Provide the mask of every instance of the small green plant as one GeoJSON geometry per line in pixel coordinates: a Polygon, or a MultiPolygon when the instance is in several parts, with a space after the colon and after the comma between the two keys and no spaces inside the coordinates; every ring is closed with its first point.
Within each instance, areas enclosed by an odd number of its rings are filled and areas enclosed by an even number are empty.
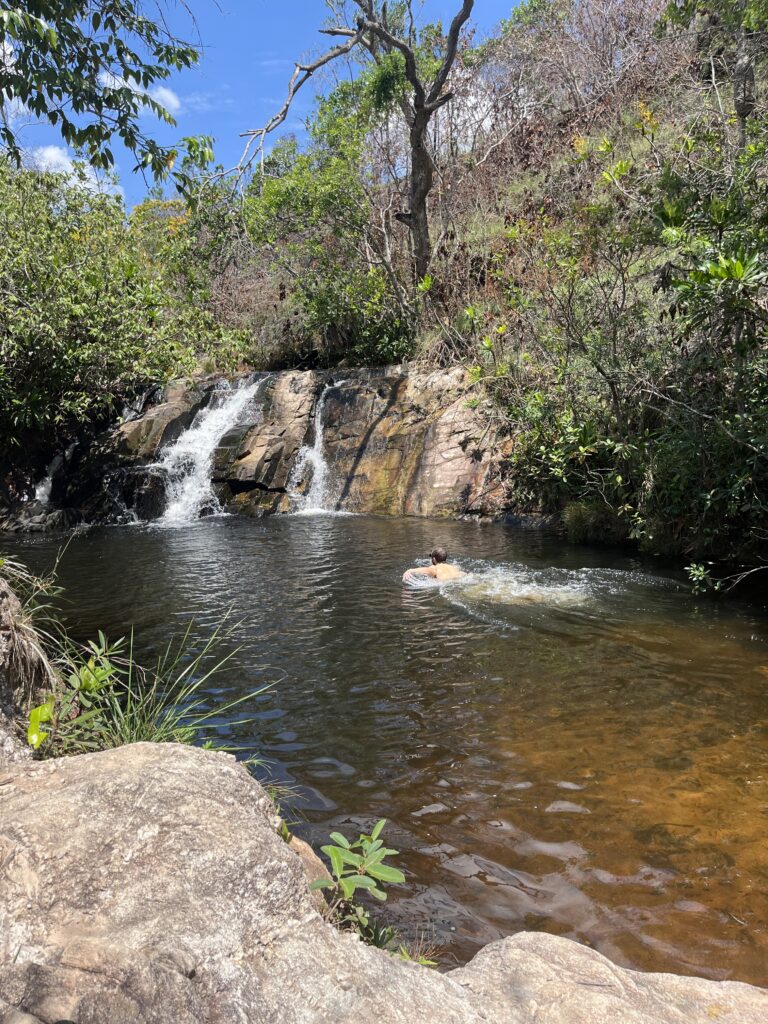
{"type": "MultiPolygon", "coordinates": [[[[236,649],[217,659],[215,650],[232,632],[219,626],[197,653],[192,653],[192,623],[179,638],[172,638],[154,667],[148,670],[138,665],[133,653],[133,640],[109,644],[103,633],[83,649],[76,648],[65,636],[57,684],[44,702],[30,710],[27,742],[46,757],[106,749],[137,742],[163,742],[198,743],[216,749],[227,749],[209,734],[223,715],[262,692],[266,687],[213,707],[204,693],[205,684],[235,655],[236,649]]],[[[246,725],[250,719],[240,719],[228,725],[246,725]]]]}
{"type": "Polygon", "coordinates": [[[73,741],[79,750],[98,749],[100,745],[100,734],[103,728],[99,696],[101,690],[116,683],[120,671],[111,659],[120,653],[124,645],[124,638],[110,645],[102,632],[98,633],[98,643],[90,641],[85,650],[85,655],[79,660],[69,659],[69,671],[65,673],[56,693],[49,695],[45,701],[30,711],[27,738],[28,743],[36,750],[55,735],[59,750],[64,753],[73,741]]]}
{"type": "Polygon", "coordinates": [[[692,563],[684,568],[687,574],[694,594],[701,594],[711,591],[719,591],[721,588],[721,581],[713,579],[711,575],[711,570],[704,563],[692,563]]]}
{"type": "Polygon", "coordinates": [[[384,846],[381,835],[387,819],[380,819],[370,834],[361,834],[353,844],[337,831],[330,835],[331,843],[320,848],[330,858],[332,879],[321,879],[312,883],[311,888],[327,890],[331,916],[340,926],[356,930],[365,941],[380,948],[388,948],[398,938],[395,930],[372,921],[366,908],[355,902],[356,893],[361,889],[382,903],[388,899],[380,884],[401,884],[406,880],[403,871],[384,863],[387,857],[396,856],[398,851],[384,846]]]}
{"type": "Polygon", "coordinates": [[[435,945],[426,945],[419,943],[417,947],[409,949],[406,945],[399,943],[396,954],[399,959],[408,962],[413,962],[426,967],[437,967],[439,962],[431,957],[437,954],[435,945]]]}

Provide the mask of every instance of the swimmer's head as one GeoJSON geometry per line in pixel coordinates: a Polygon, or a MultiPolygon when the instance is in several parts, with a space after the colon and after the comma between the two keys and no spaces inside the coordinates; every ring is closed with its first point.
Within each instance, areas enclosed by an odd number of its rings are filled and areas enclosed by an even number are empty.
{"type": "Polygon", "coordinates": [[[447,558],[447,553],[445,549],[441,547],[436,547],[431,551],[430,556],[433,565],[436,564],[446,562],[447,558]]]}

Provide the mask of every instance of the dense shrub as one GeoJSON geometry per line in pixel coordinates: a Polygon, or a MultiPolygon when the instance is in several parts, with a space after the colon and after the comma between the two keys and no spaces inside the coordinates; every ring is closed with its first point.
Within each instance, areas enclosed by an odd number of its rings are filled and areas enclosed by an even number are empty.
{"type": "Polygon", "coordinates": [[[135,389],[192,364],[181,317],[168,308],[165,277],[143,259],[118,196],[96,190],[88,177],[73,181],[64,176],[14,170],[0,161],[0,442],[7,460],[29,436],[45,440],[64,439],[81,424],[110,415],[135,389]]]}

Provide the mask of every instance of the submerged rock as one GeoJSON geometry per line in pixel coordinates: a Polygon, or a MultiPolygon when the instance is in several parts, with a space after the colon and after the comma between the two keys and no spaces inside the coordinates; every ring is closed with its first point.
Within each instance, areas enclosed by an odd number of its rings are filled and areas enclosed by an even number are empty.
{"type": "Polygon", "coordinates": [[[0,1020],[5,1024],[49,1024],[64,1020],[85,1024],[325,1024],[350,1024],[369,1019],[385,1024],[626,1024],[762,1024],[768,1017],[768,993],[750,986],[620,970],[597,953],[568,940],[544,934],[525,934],[490,944],[464,968],[443,974],[398,960],[332,928],[315,909],[300,858],[279,838],[273,804],[245,769],[225,754],[171,745],[138,744],[106,752],[49,762],[0,766],[0,1020]]]}

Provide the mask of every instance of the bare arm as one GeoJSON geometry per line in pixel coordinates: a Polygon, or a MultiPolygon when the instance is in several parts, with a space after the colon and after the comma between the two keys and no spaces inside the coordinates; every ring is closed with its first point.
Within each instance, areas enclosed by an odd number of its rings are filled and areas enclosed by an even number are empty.
{"type": "Polygon", "coordinates": [[[415,575],[424,575],[429,577],[436,578],[436,573],[433,566],[428,566],[426,567],[418,567],[410,568],[402,575],[403,582],[407,582],[409,578],[415,575]]]}

